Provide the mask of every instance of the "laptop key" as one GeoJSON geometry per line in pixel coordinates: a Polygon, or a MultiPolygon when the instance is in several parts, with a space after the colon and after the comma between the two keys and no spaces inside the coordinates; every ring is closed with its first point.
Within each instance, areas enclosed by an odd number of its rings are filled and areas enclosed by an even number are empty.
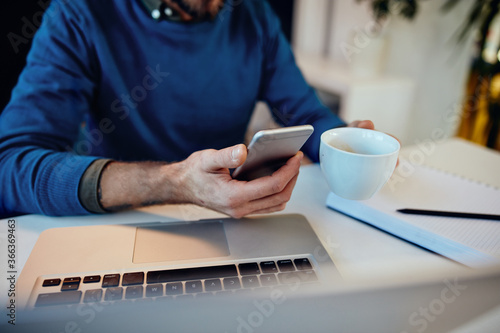
{"type": "Polygon", "coordinates": [[[102,289],[93,289],[91,290],[87,290],[85,293],[83,301],[85,303],[89,303],[100,302],[102,298],[102,289]]]}
{"type": "Polygon", "coordinates": [[[96,283],[100,282],[101,276],[99,275],[95,275],[91,276],[85,276],[83,280],[83,283],[96,283]]]}
{"type": "Polygon", "coordinates": [[[116,287],[119,285],[120,275],[121,274],[108,274],[103,276],[102,287],[106,287],[104,288],[111,287],[116,287]]]}
{"type": "Polygon", "coordinates": [[[140,303],[144,304],[153,303],[154,301],[154,299],[152,298],[138,298],[134,300],[134,304],[140,304],[140,303]]]}
{"type": "Polygon", "coordinates": [[[260,284],[258,279],[257,276],[245,276],[241,278],[244,288],[251,288],[260,287],[260,284]]]}
{"type": "Polygon", "coordinates": [[[277,285],[278,283],[278,282],[275,275],[273,274],[265,274],[260,276],[260,281],[263,287],[264,286],[270,286],[277,285]]]}
{"type": "Polygon", "coordinates": [[[298,270],[311,270],[312,268],[312,266],[308,258],[301,258],[299,259],[295,259],[294,262],[298,270]]]}
{"type": "Polygon", "coordinates": [[[72,304],[79,303],[81,298],[82,292],[80,291],[66,291],[68,292],[47,293],[39,294],[36,302],[34,307],[46,306],[57,305],[72,304]]]}
{"type": "Polygon", "coordinates": [[[232,264],[228,265],[214,266],[179,269],[153,271],[147,272],[147,284],[155,283],[174,282],[180,281],[197,280],[238,276],[236,266],[237,265],[232,264]]]}
{"type": "Polygon", "coordinates": [[[185,284],[185,289],[186,293],[198,293],[203,291],[203,289],[202,282],[199,280],[195,280],[197,281],[187,281],[185,284]]]}
{"type": "Polygon", "coordinates": [[[130,286],[126,288],[125,297],[127,299],[143,298],[143,286],[130,286]]]}
{"type": "Polygon", "coordinates": [[[80,287],[79,286],[81,278],[79,277],[72,277],[68,278],[65,278],[63,281],[62,288],[61,286],[61,291],[65,291],[76,290],[80,287]]]}
{"type": "Polygon", "coordinates": [[[146,286],[146,297],[154,297],[163,296],[163,285],[161,284],[153,284],[155,285],[150,285],[146,286]]]}
{"type": "Polygon", "coordinates": [[[232,290],[241,288],[241,286],[240,281],[238,277],[233,277],[229,278],[224,278],[223,280],[224,288],[227,290],[232,290]]]}
{"type": "Polygon", "coordinates": [[[283,273],[278,273],[278,279],[281,284],[300,284],[301,282],[300,278],[298,276],[295,272],[285,272],[283,273]]]}
{"type": "Polygon", "coordinates": [[[286,260],[278,260],[278,265],[281,272],[286,272],[295,271],[295,268],[293,264],[292,260],[288,259],[286,260]]]}
{"type": "Polygon", "coordinates": [[[48,279],[44,280],[43,284],[41,285],[44,287],[54,286],[58,286],[61,282],[61,279],[57,278],[58,279],[48,279]]]}
{"type": "Polygon", "coordinates": [[[303,271],[297,272],[298,277],[299,277],[302,282],[313,282],[318,281],[318,279],[316,274],[313,270],[309,270],[307,271],[303,271]]]}
{"type": "Polygon", "coordinates": [[[175,295],[182,294],[183,292],[183,287],[182,282],[177,282],[173,283],[167,283],[165,286],[165,294],[168,295],[175,295]]]}
{"type": "Polygon", "coordinates": [[[219,291],[214,294],[217,296],[224,296],[233,295],[233,292],[230,290],[226,290],[222,291],[219,291]]]}
{"type": "Polygon", "coordinates": [[[127,273],[123,274],[122,282],[122,286],[135,285],[139,284],[143,284],[144,278],[144,273],[142,272],[137,272],[135,273],[127,273]]]}
{"type": "Polygon", "coordinates": [[[176,296],[175,300],[176,298],[176,300],[179,299],[193,299],[194,297],[194,295],[192,294],[185,294],[181,295],[176,296]]]}
{"type": "Polygon", "coordinates": [[[318,280],[316,275],[314,271],[300,271],[296,272],[291,272],[279,273],[278,276],[280,283],[285,284],[297,284],[309,282],[313,282],[318,280]]]}
{"type": "Polygon", "coordinates": [[[79,283],[64,283],[61,288],[61,291],[65,291],[78,290],[79,286],[79,283]]]}
{"type": "Polygon", "coordinates": [[[80,277],[68,277],[70,278],[65,278],[63,282],[63,284],[78,283],[80,283],[81,279],[80,277]]]}
{"type": "Polygon", "coordinates": [[[259,267],[257,263],[243,263],[238,265],[239,270],[241,275],[254,275],[259,274],[261,273],[259,267]]]}
{"type": "Polygon", "coordinates": [[[253,295],[252,290],[250,289],[239,289],[234,291],[234,294],[240,296],[248,296],[253,295]]]}
{"type": "Polygon", "coordinates": [[[274,261],[268,261],[264,262],[261,262],[260,265],[263,273],[277,273],[278,271],[277,267],[274,261]]]}
{"type": "Polygon", "coordinates": [[[204,283],[205,287],[205,291],[209,292],[210,291],[218,291],[222,290],[222,285],[220,279],[211,279],[209,280],[205,280],[204,283]]]}
{"type": "Polygon", "coordinates": [[[274,289],[270,286],[265,286],[267,287],[261,287],[252,289],[252,292],[256,295],[264,297],[268,297],[272,291],[274,289]]]}
{"type": "Polygon", "coordinates": [[[106,289],[104,299],[107,301],[112,301],[121,300],[123,295],[123,288],[119,287],[111,287],[106,289]]]}

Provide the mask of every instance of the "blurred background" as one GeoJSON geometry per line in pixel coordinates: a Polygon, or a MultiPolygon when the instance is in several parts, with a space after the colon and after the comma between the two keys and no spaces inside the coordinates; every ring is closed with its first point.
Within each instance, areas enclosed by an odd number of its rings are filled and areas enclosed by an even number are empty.
{"type": "MultiPolygon", "coordinates": [[[[42,1],[36,0],[2,0],[0,15],[0,34],[1,38],[0,45],[0,58],[2,66],[0,66],[0,110],[3,110],[5,106],[9,101],[12,88],[16,84],[18,76],[25,64],[27,54],[30,48],[34,32],[37,28],[33,22],[33,18],[36,13],[42,12],[50,2],[46,0],[42,1]]],[[[35,15],[38,24],[39,17],[37,18],[40,14],[35,15]]]]}
{"type": "MultiPolygon", "coordinates": [[[[298,64],[308,81],[317,91],[324,103],[346,120],[372,119],[378,129],[396,135],[404,145],[415,144],[428,140],[437,141],[456,135],[492,148],[500,149],[499,127],[500,121],[500,75],[499,55],[500,35],[499,0],[273,0],[269,3],[281,18],[283,29],[295,52],[298,64]]],[[[2,39],[1,49],[0,111],[8,102],[12,90],[23,67],[34,34],[41,21],[41,15],[51,0],[3,0],[0,23],[2,39]]],[[[274,126],[266,106],[258,104],[250,129],[274,126]]]]}
{"type": "Polygon", "coordinates": [[[405,144],[413,144],[428,140],[437,141],[456,135],[499,149],[498,127],[500,115],[498,108],[499,88],[495,78],[498,71],[500,34],[498,11],[499,0],[438,0],[430,1],[408,0],[322,0],[318,1],[296,0],[293,30],[293,44],[300,65],[311,84],[328,93],[339,96],[339,112],[347,121],[366,118],[374,121],[378,129],[394,134],[405,144]]]}

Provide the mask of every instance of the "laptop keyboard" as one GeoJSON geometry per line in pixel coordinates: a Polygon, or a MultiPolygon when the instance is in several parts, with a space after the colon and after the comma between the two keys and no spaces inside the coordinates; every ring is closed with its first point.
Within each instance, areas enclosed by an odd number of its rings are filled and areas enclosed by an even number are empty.
{"type": "Polygon", "coordinates": [[[173,269],[99,275],[74,276],[62,278],[49,278],[44,280],[41,288],[51,292],[40,293],[36,300],[35,307],[41,307],[57,305],[67,305],[83,303],[128,301],[159,301],[180,298],[190,298],[207,297],[218,294],[250,293],[264,288],[275,287],[281,285],[314,282],[318,280],[315,270],[308,258],[296,258],[255,262],[177,269],[173,269]]]}

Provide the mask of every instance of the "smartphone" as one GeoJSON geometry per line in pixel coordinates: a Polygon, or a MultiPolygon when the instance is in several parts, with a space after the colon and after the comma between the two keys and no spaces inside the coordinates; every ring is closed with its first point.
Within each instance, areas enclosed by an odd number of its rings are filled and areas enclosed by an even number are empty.
{"type": "Polygon", "coordinates": [[[239,180],[251,180],[271,174],[285,164],[289,158],[295,155],[301,148],[313,132],[314,128],[310,125],[295,126],[268,130],[263,130],[256,133],[248,146],[248,152],[246,161],[240,166],[233,171],[232,177],[239,180]]]}

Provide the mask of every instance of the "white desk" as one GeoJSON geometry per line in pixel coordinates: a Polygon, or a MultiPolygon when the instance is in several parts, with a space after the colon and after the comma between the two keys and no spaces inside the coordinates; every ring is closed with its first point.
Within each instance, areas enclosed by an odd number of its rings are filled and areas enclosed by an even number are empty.
{"type": "MultiPolygon", "coordinates": [[[[326,208],[325,203],[328,189],[318,165],[307,165],[302,167],[292,198],[283,213],[299,213],[305,215],[310,222],[344,276],[349,279],[380,278],[395,276],[404,279],[414,277],[416,272],[429,271],[448,271],[460,268],[456,264],[391,236],[363,223],[326,208]]],[[[20,273],[40,233],[48,228],[72,226],[129,223],[138,222],[180,220],[194,220],[204,218],[217,218],[225,215],[193,205],[166,205],[146,208],[136,211],[107,215],[64,217],[51,217],[36,215],[28,215],[15,218],[17,238],[17,272],[20,273]]],[[[435,144],[431,154],[425,154],[424,164],[454,172],[463,176],[492,184],[499,187],[500,153],[479,146],[460,139],[454,139],[435,144]]],[[[408,157],[421,155],[419,146],[404,147],[401,153],[401,164],[417,159],[408,157]]],[[[7,220],[0,220],[0,242],[6,245],[7,220]]],[[[1,274],[6,275],[6,260],[0,260],[1,274]]],[[[3,291],[5,283],[2,275],[0,286],[3,291]]],[[[6,252],[6,246],[2,246],[2,253],[6,252]]],[[[2,292],[0,300],[6,296],[2,292]]]]}
{"type": "MultiPolygon", "coordinates": [[[[327,208],[325,202],[328,190],[318,165],[307,165],[302,167],[294,193],[284,213],[300,213],[306,216],[324,244],[345,279],[362,283],[398,280],[408,282],[419,279],[429,274],[450,274],[464,270],[462,266],[391,236],[368,225],[345,216],[327,208]]],[[[168,205],[147,208],[137,211],[108,215],[57,218],[35,215],[28,215],[15,218],[16,224],[17,248],[16,259],[18,276],[40,234],[45,229],[58,227],[177,220],[194,220],[202,218],[214,218],[223,216],[222,214],[192,205],[168,205]]],[[[500,187],[500,178],[497,173],[500,168],[500,154],[458,139],[454,139],[444,142],[436,143],[432,152],[425,155],[422,163],[451,171],[464,176],[489,182],[500,187]]],[[[1,220],[0,225],[0,241],[2,245],[0,265],[0,301],[3,305],[7,299],[6,262],[6,248],[7,220],[1,220]]],[[[403,149],[401,156],[402,164],[413,155],[413,160],[421,147],[416,146],[403,149]]]]}

